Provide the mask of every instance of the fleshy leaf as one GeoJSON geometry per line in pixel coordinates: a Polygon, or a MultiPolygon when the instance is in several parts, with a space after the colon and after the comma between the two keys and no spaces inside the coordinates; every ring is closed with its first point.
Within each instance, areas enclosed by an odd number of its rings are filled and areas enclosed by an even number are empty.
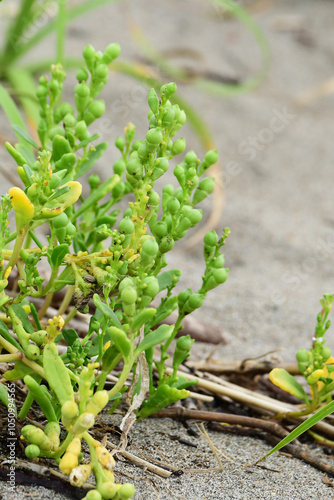
{"type": "Polygon", "coordinates": [[[291,375],[284,369],[280,368],[274,368],[269,374],[269,378],[271,382],[285,391],[294,396],[300,399],[306,403],[308,403],[308,398],[303,388],[299,382],[297,382],[295,378],[291,375]]]}

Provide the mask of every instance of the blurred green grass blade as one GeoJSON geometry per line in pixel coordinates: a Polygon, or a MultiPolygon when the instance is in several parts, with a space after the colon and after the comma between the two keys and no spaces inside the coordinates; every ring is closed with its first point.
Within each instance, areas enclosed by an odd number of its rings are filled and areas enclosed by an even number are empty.
{"type": "Polygon", "coordinates": [[[14,66],[14,67],[9,69],[6,75],[11,84],[16,96],[19,98],[29,125],[36,131],[40,118],[38,101],[35,95],[36,91],[36,87],[35,82],[30,72],[23,68],[14,66]]]}
{"type": "MultiPolygon", "coordinates": [[[[7,89],[0,83],[0,106],[4,111],[6,115],[12,126],[16,125],[18,126],[27,133],[25,124],[15,103],[11,97],[7,89]]],[[[19,143],[23,144],[31,149],[30,145],[23,139],[21,135],[16,132],[16,135],[19,143]]]]}
{"type": "Polygon", "coordinates": [[[268,457],[272,454],[288,444],[313,426],[320,421],[329,415],[334,412],[334,401],[332,401],[318,411],[301,424],[282,440],[272,449],[265,455],[258,460],[258,462],[268,457]]]}
{"type": "Polygon", "coordinates": [[[63,0],[58,3],[58,12],[56,28],[57,38],[56,49],[56,62],[63,64],[65,53],[66,30],[67,22],[67,0],[63,0]]]}
{"type": "Polygon", "coordinates": [[[5,39],[6,39],[5,45],[3,51],[3,58],[6,63],[10,62],[13,54],[18,50],[18,45],[24,32],[34,18],[34,11],[33,7],[36,2],[35,0],[23,0],[21,3],[18,14],[14,17],[12,22],[8,26],[5,39]]]}
{"type": "MultiPolygon", "coordinates": [[[[70,9],[67,9],[67,23],[83,15],[104,5],[115,2],[121,0],[88,0],[70,9]]],[[[43,27],[32,37],[26,42],[24,46],[20,47],[20,49],[11,60],[11,62],[15,59],[19,58],[27,52],[40,41],[43,39],[54,30],[56,30],[58,18],[51,21],[43,27]]]]}

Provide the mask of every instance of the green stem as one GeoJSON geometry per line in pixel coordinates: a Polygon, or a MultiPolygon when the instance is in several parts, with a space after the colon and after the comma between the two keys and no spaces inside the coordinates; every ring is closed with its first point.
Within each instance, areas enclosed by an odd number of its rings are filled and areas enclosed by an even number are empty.
{"type": "Polygon", "coordinates": [[[115,385],[109,392],[108,394],[110,399],[115,396],[124,385],[125,381],[126,381],[131,370],[133,365],[133,360],[132,358],[130,362],[128,359],[128,362],[124,364],[123,370],[120,376],[119,377],[118,381],[115,385]]]}
{"type": "Polygon", "coordinates": [[[25,419],[29,411],[34,400],[34,398],[32,395],[31,391],[29,391],[27,396],[21,409],[18,415],[19,418],[23,420],[25,419]]]}
{"type": "Polygon", "coordinates": [[[22,359],[23,355],[21,351],[19,351],[19,352],[7,354],[0,355],[0,363],[3,362],[9,362],[18,361],[22,359]]]}
{"type": "Polygon", "coordinates": [[[103,390],[108,374],[116,367],[122,358],[122,355],[120,354],[116,356],[113,362],[109,367],[108,371],[104,370],[102,370],[99,376],[99,379],[97,391],[103,390]]]}
{"type": "Polygon", "coordinates": [[[11,267],[12,268],[14,267],[20,255],[20,252],[23,245],[24,241],[28,228],[27,228],[17,234],[15,243],[13,251],[10,259],[6,267],[5,271],[11,267]]]}

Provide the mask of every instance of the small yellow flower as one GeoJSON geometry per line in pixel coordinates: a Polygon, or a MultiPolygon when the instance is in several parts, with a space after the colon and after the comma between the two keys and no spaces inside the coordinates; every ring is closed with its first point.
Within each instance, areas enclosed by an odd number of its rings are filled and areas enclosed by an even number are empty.
{"type": "Polygon", "coordinates": [[[111,343],[111,341],[107,341],[104,346],[104,350],[106,350],[110,347],[111,343]]]}
{"type": "Polygon", "coordinates": [[[33,205],[23,190],[17,187],[13,187],[9,189],[8,195],[9,194],[12,206],[15,212],[15,218],[18,231],[22,230],[25,226],[27,226],[33,217],[34,213],[34,207],[33,205]]]}

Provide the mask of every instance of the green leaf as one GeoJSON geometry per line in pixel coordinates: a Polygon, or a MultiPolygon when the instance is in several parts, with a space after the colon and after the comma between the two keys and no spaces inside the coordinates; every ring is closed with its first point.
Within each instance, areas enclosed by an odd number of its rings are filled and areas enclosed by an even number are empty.
{"type": "Polygon", "coordinates": [[[27,333],[31,334],[34,333],[34,329],[31,323],[30,322],[27,314],[21,305],[17,304],[12,305],[12,307],[15,314],[20,320],[22,323],[23,327],[27,333]]]}
{"type": "Polygon", "coordinates": [[[269,374],[269,378],[273,384],[274,384],[290,394],[300,399],[308,405],[309,401],[308,398],[303,388],[299,382],[297,382],[295,378],[284,369],[280,368],[274,368],[269,374]]]}
{"type": "MultiPolygon", "coordinates": [[[[82,141],[77,145],[75,146],[74,151],[77,151],[82,148],[87,146],[87,145],[95,140],[100,136],[97,133],[92,136],[82,141]]],[[[93,147],[91,151],[93,152],[102,145],[101,144],[94,147],[93,147]]],[[[107,145],[106,146],[107,148],[108,144],[109,143],[102,143],[107,145]]],[[[84,165],[86,162],[85,160],[84,165]]],[[[76,176],[75,178],[77,178],[76,176]]]]}
{"type": "Polygon", "coordinates": [[[25,375],[30,375],[34,373],[34,370],[26,365],[22,362],[21,361],[17,361],[13,369],[6,372],[5,372],[3,376],[8,380],[16,380],[23,379],[25,375]]]}
{"type": "Polygon", "coordinates": [[[51,257],[51,265],[53,269],[58,269],[61,265],[65,256],[65,255],[69,253],[69,248],[67,244],[60,244],[55,247],[52,252],[51,257]]]}
{"type": "MultiPolygon", "coordinates": [[[[94,147],[96,148],[90,150],[85,161],[80,164],[80,167],[78,171],[75,175],[74,180],[80,177],[90,170],[101,156],[108,146],[108,143],[104,142],[94,147]]],[[[93,140],[92,138],[89,139],[93,140]]],[[[78,148],[76,149],[79,149],[79,145],[78,148]]]]}
{"type": "Polygon", "coordinates": [[[96,294],[94,294],[93,299],[95,305],[102,313],[106,318],[110,320],[112,325],[117,327],[124,331],[125,331],[123,327],[115,313],[113,312],[111,308],[101,301],[100,297],[96,294]]]}
{"type": "Polygon", "coordinates": [[[62,332],[63,336],[66,341],[68,345],[68,346],[72,346],[76,339],[80,338],[79,337],[77,333],[74,329],[64,329],[62,332]]]}
{"type": "Polygon", "coordinates": [[[2,401],[8,409],[9,410],[15,414],[15,418],[17,414],[17,412],[15,402],[11,397],[9,401],[8,394],[8,390],[7,386],[1,383],[0,384],[0,401],[2,401]]]}
{"type": "Polygon", "coordinates": [[[175,285],[179,280],[182,272],[176,269],[171,269],[173,270],[163,272],[163,273],[159,274],[158,279],[159,287],[159,291],[161,291],[167,288],[169,288],[175,285]]]}
{"type": "Polygon", "coordinates": [[[4,322],[0,319],[0,333],[3,338],[14,346],[19,350],[24,353],[23,349],[19,343],[13,338],[8,329],[8,328],[4,322]]]}
{"type": "Polygon", "coordinates": [[[49,291],[49,293],[53,293],[58,291],[62,289],[67,285],[72,285],[75,283],[75,279],[73,270],[71,266],[67,266],[64,270],[58,277],[53,284],[49,291]]]}
{"type": "Polygon", "coordinates": [[[14,123],[13,128],[16,134],[19,138],[23,139],[23,141],[31,145],[32,146],[37,149],[39,148],[38,144],[32,139],[26,131],[26,130],[21,127],[20,125],[15,125],[14,123]]]}
{"type": "Polygon", "coordinates": [[[292,441],[297,438],[317,423],[322,420],[329,415],[334,412],[334,401],[332,401],[319,410],[313,415],[295,429],[271,450],[264,456],[260,458],[257,462],[263,460],[272,454],[288,444],[292,441]]]}
{"type": "Polygon", "coordinates": [[[6,70],[6,76],[9,80],[19,99],[24,111],[28,124],[32,124],[36,129],[40,120],[39,107],[39,103],[36,97],[36,88],[34,79],[31,73],[27,70],[21,67],[15,66],[15,68],[6,70]]]}
{"type": "Polygon", "coordinates": [[[174,325],[161,325],[155,330],[150,332],[145,336],[143,340],[136,349],[134,354],[137,356],[143,351],[145,351],[150,348],[156,345],[159,345],[170,338],[174,328],[174,325]]]}
{"type": "Polygon", "coordinates": [[[189,391],[185,390],[177,390],[179,389],[169,387],[167,384],[163,384],[156,390],[154,394],[150,396],[146,403],[144,401],[142,408],[138,413],[138,420],[141,420],[167,406],[180,400],[189,397],[189,391]]]}
{"type": "MultiPolygon", "coordinates": [[[[3,85],[0,84],[0,106],[4,111],[12,126],[19,126],[23,130],[25,130],[25,124],[15,103],[8,92],[3,85]]],[[[20,142],[24,142],[23,141],[22,137],[16,132],[17,137],[20,142]]]]}

